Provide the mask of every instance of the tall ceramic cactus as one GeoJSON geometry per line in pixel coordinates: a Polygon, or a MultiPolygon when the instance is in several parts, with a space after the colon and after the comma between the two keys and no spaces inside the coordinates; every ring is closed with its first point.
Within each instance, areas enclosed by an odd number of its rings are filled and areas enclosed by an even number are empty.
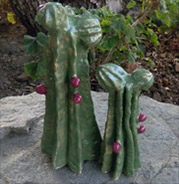
{"type": "Polygon", "coordinates": [[[97,19],[87,12],[77,16],[70,7],[64,7],[59,3],[47,3],[41,7],[36,19],[48,32],[49,36],[47,48],[45,52],[47,73],[45,79],[46,108],[42,141],[42,151],[52,157],[54,168],[60,168],[67,164],[73,171],[80,173],[82,170],[82,165],[84,160],[91,160],[98,159],[100,152],[101,137],[97,126],[93,110],[93,105],[90,92],[89,71],[89,64],[87,58],[89,48],[96,44],[101,39],[101,31],[100,24],[97,19]]]}
{"type": "Polygon", "coordinates": [[[141,167],[140,158],[139,146],[138,139],[138,133],[141,133],[145,131],[145,127],[139,125],[139,121],[144,121],[147,117],[141,114],[139,120],[139,95],[142,90],[147,90],[153,83],[153,78],[152,74],[148,71],[144,69],[139,69],[135,71],[131,74],[127,74],[120,66],[113,64],[107,64],[99,67],[97,75],[99,83],[105,90],[109,91],[108,111],[108,115],[106,125],[104,140],[102,144],[102,172],[106,173],[111,171],[115,172],[113,176],[116,181],[119,177],[122,172],[127,176],[133,176],[135,170],[141,167]]]}

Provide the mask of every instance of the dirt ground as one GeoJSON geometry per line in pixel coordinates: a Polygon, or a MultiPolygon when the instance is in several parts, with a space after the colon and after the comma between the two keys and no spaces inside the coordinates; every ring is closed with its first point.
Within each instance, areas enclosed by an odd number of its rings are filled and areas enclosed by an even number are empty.
{"type": "Polygon", "coordinates": [[[4,24],[0,26],[0,98],[7,96],[24,95],[28,94],[34,91],[34,87],[39,83],[39,81],[35,81],[30,78],[25,74],[24,69],[24,64],[33,61],[34,58],[33,58],[27,54],[24,45],[23,38],[26,33],[26,29],[22,26],[20,24],[16,25],[4,24]]]}
{"type": "Polygon", "coordinates": [[[155,66],[153,67],[150,66],[148,61],[144,59],[142,63],[142,67],[149,69],[153,74],[155,78],[155,81],[153,87],[147,92],[143,94],[145,94],[150,96],[158,101],[170,103],[179,105],[179,32],[175,32],[175,33],[168,35],[159,36],[160,44],[160,46],[156,48],[154,47],[150,44],[147,45],[147,51],[146,56],[148,56],[155,62],[155,66]]]}
{"type": "MultiPolygon", "coordinates": [[[[34,91],[36,85],[42,81],[35,81],[29,78],[24,72],[24,64],[34,60],[35,59],[31,57],[26,53],[23,41],[23,37],[26,33],[26,29],[22,25],[18,24],[12,25],[8,23],[6,24],[0,24],[0,98],[7,96],[24,95],[28,94],[34,91]]],[[[175,104],[179,105],[179,33],[173,33],[175,34],[160,37],[161,45],[157,48],[153,48],[151,44],[146,43],[148,48],[147,51],[147,56],[150,56],[152,58],[156,65],[155,67],[151,67],[148,63],[148,61],[144,59],[142,63],[143,67],[151,70],[155,77],[155,82],[153,87],[147,92],[145,94],[159,101],[164,102],[175,104]]],[[[92,89],[98,91],[99,87],[96,81],[92,77],[92,89]]]]}

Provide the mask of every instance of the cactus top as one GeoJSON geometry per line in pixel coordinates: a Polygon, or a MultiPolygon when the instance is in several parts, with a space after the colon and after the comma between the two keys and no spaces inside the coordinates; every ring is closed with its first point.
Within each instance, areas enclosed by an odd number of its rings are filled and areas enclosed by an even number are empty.
{"type": "Polygon", "coordinates": [[[44,27],[49,33],[50,34],[56,34],[60,29],[61,33],[63,31],[67,33],[68,34],[72,34],[77,37],[80,37],[80,41],[81,40],[88,45],[92,46],[98,42],[101,38],[102,34],[100,24],[98,20],[92,14],[85,10],[82,14],[76,15],[74,9],[68,6],[64,7],[59,3],[52,3],[50,2],[43,5],[37,15],[36,20],[36,21],[44,27]]]}
{"type": "Polygon", "coordinates": [[[126,72],[119,66],[115,64],[110,63],[99,67],[98,70],[97,76],[100,84],[105,90],[110,91],[119,91],[125,87],[126,86],[131,87],[134,91],[141,90],[145,90],[149,89],[152,85],[154,80],[152,73],[147,70],[143,69],[139,69],[135,70],[132,74],[129,74],[126,72]]]}

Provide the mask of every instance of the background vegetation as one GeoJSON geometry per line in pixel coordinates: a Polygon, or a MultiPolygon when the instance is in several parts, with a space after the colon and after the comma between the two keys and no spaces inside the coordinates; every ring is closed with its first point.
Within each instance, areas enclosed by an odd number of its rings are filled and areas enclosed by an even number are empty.
{"type": "MultiPolygon", "coordinates": [[[[61,1],[60,2],[74,6],[76,9],[76,13],[81,13],[85,10],[80,9],[81,6],[85,6],[92,13],[98,18],[101,24],[103,33],[103,38],[100,43],[95,49],[90,51],[89,59],[96,61],[91,64],[91,77],[92,89],[96,90],[100,90],[99,86],[95,78],[95,72],[97,67],[102,64],[110,62],[113,62],[123,66],[130,72],[141,66],[149,69],[155,74],[155,81],[154,88],[147,94],[154,98],[163,101],[178,103],[179,100],[177,95],[178,87],[176,87],[178,82],[178,64],[179,38],[178,32],[179,28],[179,4],[178,0],[152,0],[124,1],[121,6],[122,7],[117,14],[110,10],[105,6],[109,6],[108,1],[94,1],[88,0],[72,1],[61,1]]],[[[12,33],[9,36],[8,31],[12,28],[14,32],[16,32],[15,27],[21,30],[21,23],[26,27],[28,36],[25,36],[25,43],[27,52],[32,56],[29,63],[25,66],[26,72],[33,78],[38,80],[40,78],[45,74],[44,65],[45,60],[42,57],[44,48],[48,33],[39,26],[34,20],[35,15],[38,9],[38,5],[48,1],[44,1],[34,0],[36,1],[18,0],[11,1],[5,0],[0,0],[0,30],[4,35],[8,34],[6,40],[16,34],[12,33]]]]}

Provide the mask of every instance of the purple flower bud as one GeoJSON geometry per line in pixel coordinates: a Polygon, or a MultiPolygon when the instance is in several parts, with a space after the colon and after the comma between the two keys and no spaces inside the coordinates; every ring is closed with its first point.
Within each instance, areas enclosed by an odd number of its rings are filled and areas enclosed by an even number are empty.
{"type": "Polygon", "coordinates": [[[72,77],[71,81],[71,85],[75,88],[78,88],[80,86],[81,82],[79,78],[77,77],[72,77]]]}
{"type": "Polygon", "coordinates": [[[121,144],[120,143],[116,141],[113,145],[113,151],[114,153],[118,153],[121,149],[121,144]]]}
{"type": "Polygon", "coordinates": [[[141,134],[145,132],[146,131],[146,127],[142,125],[141,125],[138,130],[138,133],[141,134]]]}
{"type": "Polygon", "coordinates": [[[47,90],[46,86],[43,85],[39,85],[35,87],[37,88],[35,89],[38,94],[42,94],[46,95],[47,94],[47,90]]]}
{"type": "Polygon", "coordinates": [[[78,104],[82,102],[82,97],[79,93],[75,93],[73,97],[74,104],[75,103],[77,103],[78,104]]]}
{"type": "Polygon", "coordinates": [[[139,117],[139,122],[144,122],[147,118],[148,117],[144,114],[140,114],[139,117]]]}

